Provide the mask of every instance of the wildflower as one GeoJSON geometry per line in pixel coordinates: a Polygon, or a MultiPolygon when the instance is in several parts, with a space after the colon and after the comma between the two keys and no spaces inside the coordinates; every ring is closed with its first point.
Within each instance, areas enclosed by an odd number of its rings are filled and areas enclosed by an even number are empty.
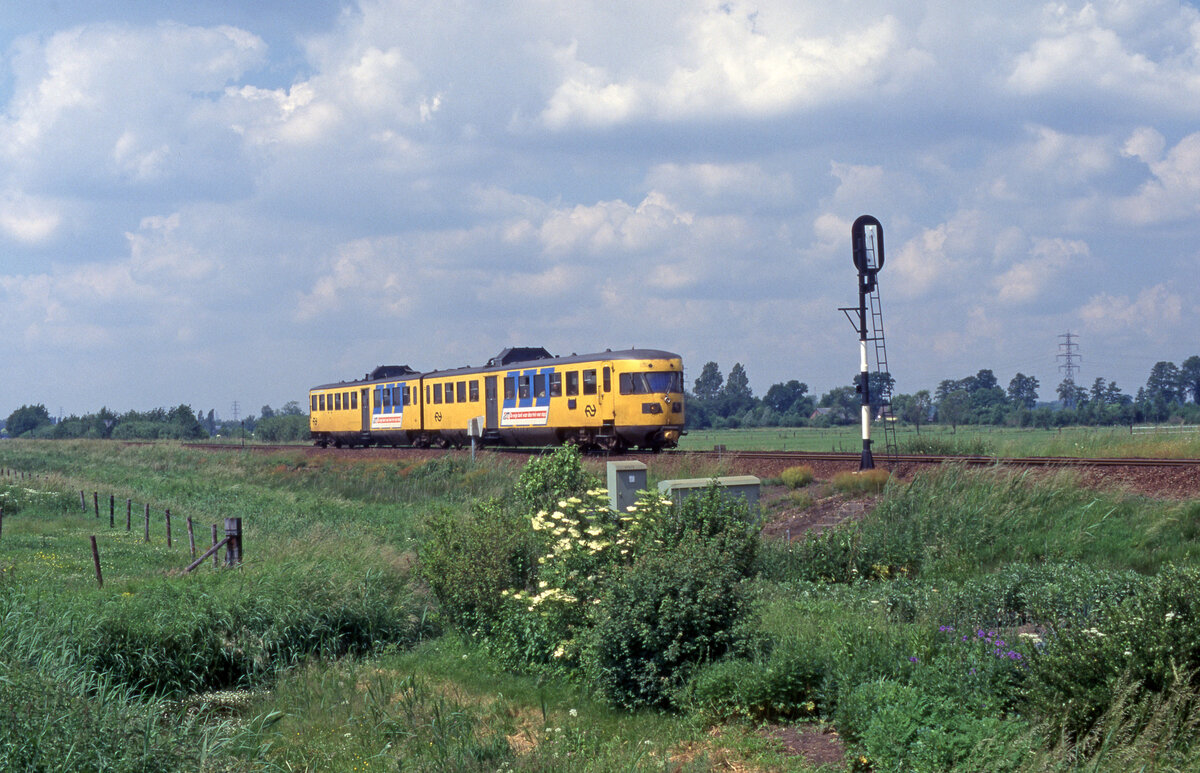
{"type": "Polygon", "coordinates": [[[1176,613],[1173,611],[1168,611],[1165,616],[1165,620],[1169,622],[1176,617],[1176,613]]]}
{"type": "Polygon", "coordinates": [[[920,659],[916,656],[909,656],[909,661],[913,663],[918,663],[920,659]]]}
{"type": "Polygon", "coordinates": [[[540,581],[539,580],[538,587],[541,588],[545,588],[548,586],[548,582],[544,580],[540,581]]]}
{"type": "Polygon", "coordinates": [[[587,534],[594,537],[599,536],[603,534],[603,529],[598,526],[592,526],[585,530],[587,534]]]}
{"type": "Polygon", "coordinates": [[[576,717],[578,714],[577,709],[573,708],[569,710],[569,715],[572,717],[576,717]]]}

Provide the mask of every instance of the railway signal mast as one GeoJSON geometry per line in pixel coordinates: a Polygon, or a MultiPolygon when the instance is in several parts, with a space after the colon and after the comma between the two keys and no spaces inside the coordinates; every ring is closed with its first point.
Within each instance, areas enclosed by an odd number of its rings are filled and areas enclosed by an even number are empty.
{"type": "Polygon", "coordinates": [[[871,406],[868,352],[869,328],[867,318],[867,299],[876,289],[876,275],[884,264],[884,243],[882,226],[874,216],[862,215],[855,220],[852,226],[852,252],[853,262],[858,274],[859,304],[857,308],[841,308],[859,332],[859,341],[861,374],[858,388],[861,394],[862,449],[859,471],[875,468],[871,448],[871,406]],[[857,321],[851,316],[851,312],[857,312],[857,321]]]}

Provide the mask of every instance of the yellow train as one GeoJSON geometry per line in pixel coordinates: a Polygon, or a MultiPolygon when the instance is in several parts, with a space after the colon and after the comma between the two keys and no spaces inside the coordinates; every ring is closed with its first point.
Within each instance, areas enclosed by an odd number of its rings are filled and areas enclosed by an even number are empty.
{"type": "Polygon", "coordinates": [[[325,384],[309,391],[311,437],[320,446],[412,445],[418,447],[460,447],[474,435],[486,444],[519,446],[569,444],[616,453],[635,447],[654,451],[675,447],[684,430],[684,394],[681,356],[666,351],[640,349],[555,357],[542,348],[508,348],[481,367],[419,373],[406,366],[380,366],[360,380],[325,384]]]}

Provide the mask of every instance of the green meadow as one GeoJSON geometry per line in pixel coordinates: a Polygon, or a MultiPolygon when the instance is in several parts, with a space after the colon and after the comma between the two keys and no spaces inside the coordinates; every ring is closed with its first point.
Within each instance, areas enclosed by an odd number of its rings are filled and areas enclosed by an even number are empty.
{"type": "MultiPolygon", "coordinates": [[[[603,504],[601,463],[562,451],[525,464],[503,454],[434,453],[409,462],[303,451],[208,451],[172,443],[132,446],[106,441],[3,441],[0,458],[0,769],[8,771],[623,771],[1196,770],[1200,688],[1200,501],[1166,501],[1083,488],[1069,473],[1037,478],[1001,468],[969,470],[953,465],[885,486],[866,515],[792,544],[760,535],[761,521],[856,496],[851,486],[794,473],[766,483],[761,513],[709,494],[675,507],[648,496],[631,512],[614,514],[603,504]],[[210,525],[230,516],[244,519],[244,565],[183,573],[191,559],[185,523],[194,521],[198,552],[210,542],[210,525]],[[789,752],[778,739],[785,732],[837,745],[843,756],[821,764],[789,752]],[[90,537],[95,535],[104,584],[96,582],[90,537]],[[172,513],[172,546],[166,544],[165,511],[172,513]],[[151,510],[150,541],[144,540],[145,505],[151,510]]],[[[672,456],[650,463],[650,480],[723,475],[721,462],[672,456]]],[[[687,442],[736,448],[734,438],[798,440],[781,430],[689,434],[687,442]]],[[[1065,442],[1106,448],[1109,441],[1080,434],[1065,442]]],[[[1063,454],[1024,439],[1032,450],[997,455],[1063,454]]],[[[978,433],[988,443],[1018,442],[1001,434],[978,433]]],[[[814,443],[837,440],[797,429],[814,443]]]]}

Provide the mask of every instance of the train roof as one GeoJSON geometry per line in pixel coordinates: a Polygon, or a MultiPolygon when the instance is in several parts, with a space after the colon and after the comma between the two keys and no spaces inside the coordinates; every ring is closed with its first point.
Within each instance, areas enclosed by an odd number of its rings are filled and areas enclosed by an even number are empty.
{"type": "Polygon", "coordinates": [[[501,371],[519,367],[547,367],[551,365],[574,364],[608,360],[675,359],[681,355],[663,350],[651,349],[606,350],[602,352],[555,357],[542,347],[509,347],[480,367],[468,366],[462,368],[417,372],[406,366],[379,366],[361,380],[335,382],[316,386],[311,389],[326,389],[343,388],[350,385],[387,381],[408,380],[423,377],[458,375],[501,371]]]}

